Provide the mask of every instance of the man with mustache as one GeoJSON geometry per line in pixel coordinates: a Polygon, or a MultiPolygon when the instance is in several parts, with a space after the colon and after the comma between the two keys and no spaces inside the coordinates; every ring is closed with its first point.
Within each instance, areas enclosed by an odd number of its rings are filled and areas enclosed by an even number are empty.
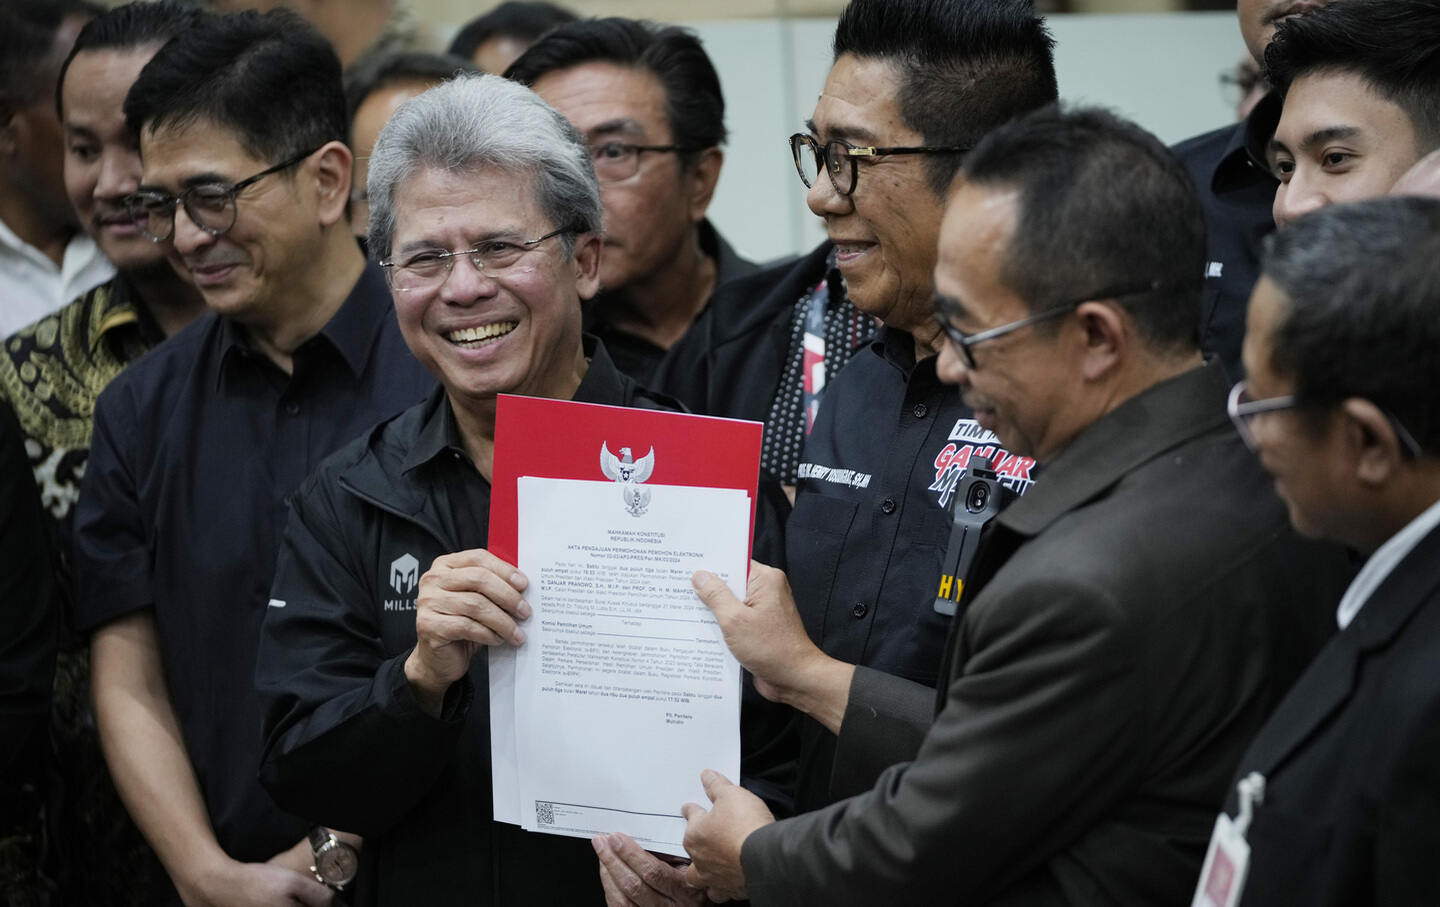
{"type": "Polygon", "coordinates": [[[82,26],[102,9],[83,0],[9,0],[0,11],[0,307],[0,336],[7,336],[113,276],[113,268],[89,236],[81,231],[67,200],[60,165],[62,153],[61,129],[53,104],[57,74],[82,26]]]}
{"type": "Polygon", "coordinates": [[[291,13],[205,16],[154,56],[126,97],[125,118],[140,140],[143,176],[131,208],[141,228],[197,286],[211,311],[120,375],[97,401],[93,447],[76,516],[77,623],[92,634],[93,690],[101,742],[119,792],[185,901],[222,904],[329,903],[332,893],[310,874],[313,857],[306,822],[277,808],[256,780],[262,740],[252,670],[288,497],[319,461],[374,423],[420,400],[434,382],[404,346],[379,269],[367,263],[346,218],[352,168],[339,63],[327,41],[291,13]]]}

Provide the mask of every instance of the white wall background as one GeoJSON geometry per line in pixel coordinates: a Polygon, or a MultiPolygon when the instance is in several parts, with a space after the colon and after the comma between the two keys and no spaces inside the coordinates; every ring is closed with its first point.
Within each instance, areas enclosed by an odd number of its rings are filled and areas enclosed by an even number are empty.
{"type": "MultiPolygon", "coordinates": [[[[731,135],[726,163],[710,214],[721,231],[745,256],[762,261],[809,249],[823,237],[823,227],[804,205],[803,187],[793,169],[787,142],[789,135],[802,129],[829,70],[833,20],[804,19],[691,22],[719,70],[727,104],[727,121],[731,135]]],[[[1057,41],[1056,66],[1063,99],[1103,104],[1135,120],[1170,143],[1229,122],[1233,117],[1219,90],[1218,74],[1233,65],[1244,52],[1233,13],[1173,13],[1154,15],[1056,15],[1047,20],[1057,41]]]]}

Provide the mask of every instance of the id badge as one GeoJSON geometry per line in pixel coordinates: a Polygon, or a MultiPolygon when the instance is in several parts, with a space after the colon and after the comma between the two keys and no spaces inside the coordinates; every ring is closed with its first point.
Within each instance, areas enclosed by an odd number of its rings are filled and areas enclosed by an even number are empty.
{"type": "Polygon", "coordinates": [[[1217,818],[1191,907],[1234,907],[1239,903],[1245,880],[1251,849],[1243,834],[1227,814],[1222,812],[1217,818]]]}

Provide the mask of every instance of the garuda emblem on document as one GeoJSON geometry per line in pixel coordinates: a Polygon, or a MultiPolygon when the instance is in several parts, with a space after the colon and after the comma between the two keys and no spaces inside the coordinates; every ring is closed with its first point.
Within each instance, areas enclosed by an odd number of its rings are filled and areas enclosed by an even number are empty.
{"type": "Polygon", "coordinates": [[[631,448],[621,447],[619,458],[608,450],[608,444],[602,442],[600,462],[602,472],[607,478],[621,485],[622,496],[627,512],[637,517],[646,514],[651,498],[651,491],[640,486],[652,475],[655,459],[654,448],[638,461],[634,460],[631,448]]]}

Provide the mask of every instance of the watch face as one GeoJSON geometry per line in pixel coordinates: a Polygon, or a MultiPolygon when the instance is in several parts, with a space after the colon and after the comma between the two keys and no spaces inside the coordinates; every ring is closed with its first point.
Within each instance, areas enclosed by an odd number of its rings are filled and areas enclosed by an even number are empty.
{"type": "Polygon", "coordinates": [[[358,856],[353,847],[338,841],[336,846],[325,849],[317,858],[316,872],[328,885],[343,885],[353,880],[358,869],[358,856]]]}

